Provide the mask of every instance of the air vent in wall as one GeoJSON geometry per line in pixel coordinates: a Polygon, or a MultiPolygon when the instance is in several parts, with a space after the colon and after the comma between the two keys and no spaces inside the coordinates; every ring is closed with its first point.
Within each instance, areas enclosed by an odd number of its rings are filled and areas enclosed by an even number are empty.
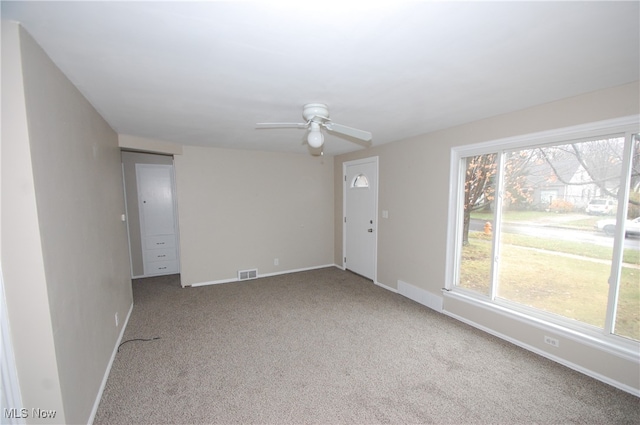
{"type": "Polygon", "coordinates": [[[250,270],[242,270],[238,271],[238,280],[242,281],[243,280],[253,279],[257,278],[257,269],[252,269],[250,270]]]}

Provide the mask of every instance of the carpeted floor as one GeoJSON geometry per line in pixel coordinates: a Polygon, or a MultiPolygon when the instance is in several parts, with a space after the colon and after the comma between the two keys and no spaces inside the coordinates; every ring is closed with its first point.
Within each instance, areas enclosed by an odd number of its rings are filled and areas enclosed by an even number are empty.
{"type": "Polygon", "coordinates": [[[237,283],[181,289],[176,276],[134,280],[134,309],[123,339],[161,337],[151,341],[131,341],[122,345],[116,357],[94,423],[101,424],[173,423],[178,424],[374,424],[378,423],[519,424],[640,424],[640,399],[435,312],[408,299],[373,285],[369,280],[335,268],[329,268],[237,283]]]}

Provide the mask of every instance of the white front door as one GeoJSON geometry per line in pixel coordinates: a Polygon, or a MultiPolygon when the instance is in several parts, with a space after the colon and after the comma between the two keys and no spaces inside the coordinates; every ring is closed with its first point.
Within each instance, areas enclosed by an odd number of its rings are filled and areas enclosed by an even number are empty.
{"type": "Polygon", "coordinates": [[[375,281],[377,230],[378,165],[378,157],[355,161],[345,162],[343,166],[344,170],[344,255],[344,268],[375,281]]]}

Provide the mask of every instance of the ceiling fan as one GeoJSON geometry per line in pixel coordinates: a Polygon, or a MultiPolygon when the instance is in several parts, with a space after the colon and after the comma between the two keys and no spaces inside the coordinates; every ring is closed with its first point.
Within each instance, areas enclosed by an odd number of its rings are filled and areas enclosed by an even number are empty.
{"type": "Polygon", "coordinates": [[[309,130],[307,141],[310,147],[315,148],[320,148],[324,142],[324,137],[321,131],[322,128],[334,133],[356,139],[365,146],[371,146],[372,134],[369,132],[353,128],[335,123],[329,119],[329,114],[328,107],[324,104],[314,103],[304,105],[302,115],[306,122],[302,123],[256,123],[257,128],[296,128],[309,130]]]}

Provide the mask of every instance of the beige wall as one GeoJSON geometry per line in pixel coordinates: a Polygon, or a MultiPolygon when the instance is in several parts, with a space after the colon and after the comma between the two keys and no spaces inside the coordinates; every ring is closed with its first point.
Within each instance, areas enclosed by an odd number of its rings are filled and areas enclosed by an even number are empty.
{"type": "MultiPolygon", "coordinates": [[[[121,330],[131,306],[132,299],[125,223],[120,220],[124,210],[123,183],[117,135],[24,30],[20,30],[19,50],[21,54],[24,96],[16,92],[8,102],[11,108],[17,108],[21,129],[19,138],[2,139],[3,161],[10,162],[14,170],[2,169],[4,183],[8,172],[14,171],[11,191],[29,191],[29,202],[24,198],[20,204],[8,202],[3,186],[2,219],[2,261],[19,377],[26,408],[57,408],[60,422],[86,424],[90,419],[121,330]],[[53,393],[53,400],[62,400],[63,408],[40,399],[47,393],[53,393]],[[20,235],[6,234],[7,228],[16,228],[20,235]],[[30,333],[35,322],[40,324],[39,333],[30,333]],[[115,324],[115,313],[119,314],[119,325],[115,324]],[[26,242],[30,252],[22,252],[26,242]],[[25,236],[21,222],[29,232],[25,236]],[[49,366],[44,372],[41,362],[49,366]],[[53,341],[54,352],[49,351],[53,341]],[[47,377],[57,375],[57,380],[47,377]]],[[[17,66],[15,56],[8,64],[4,59],[4,25],[3,21],[3,78],[6,68],[17,66]]],[[[3,79],[3,124],[5,120],[5,83],[3,79]]],[[[7,24],[11,32],[17,31],[17,25],[7,24]]],[[[16,49],[17,38],[13,37],[11,48],[16,49]]]]}
{"type": "Polygon", "coordinates": [[[257,268],[260,275],[333,264],[333,159],[306,155],[260,152],[184,146],[183,155],[175,157],[180,237],[181,277],[183,285],[235,279],[239,270],[257,268]],[[279,258],[279,266],[274,265],[274,258],[279,258]]]}
{"type": "Polygon", "coordinates": [[[144,275],[144,269],[140,228],[140,222],[138,198],[136,171],[135,164],[158,164],[173,165],[173,156],[152,154],[137,152],[125,152],[121,153],[125,186],[127,212],[132,276],[137,277],[144,275]]]}
{"type": "MultiPolygon", "coordinates": [[[[375,155],[379,156],[379,212],[377,282],[392,288],[397,288],[397,281],[401,280],[439,297],[445,284],[445,269],[448,221],[452,215],[448,212],[450,152],[452,147],[486,141],[636,114],[640,112],[639,99],[639,87],[638,82],[523,110],[381,146],[335,157],[334,170],[335,262],[339,264],[342,257],[342,164],[346,161],[375,155]],[[389,219],[383,219],[379,213],[383,210],[389,211],[389,219]]],[[[596,371],[626,384],[638,386],[638,365],[599,352],[598,363],[603,364],[596,371]],[[612,362],[618,366],[615,374],[610,370],[612,362]]],[[[508,336],[518,340],[533,335],[534,346],[546,351],[540,331],[518,322],[508,328],[508,336]]],[[[578,349],[567,349],[562,354],[563,358],[579,365],[585,362],[578,349]]],[[[474,318],[489,329],[496,318],[486,313],[474,318]]],[[[451,310],[463,318],[467,312],[464,305],[450,303],[451,310]]]]}
{"type": "Polygon", "coordinates": [[[32,169],[23,81],[20,42],[20,28],[16,24],[2,21],[2,113],[1,166],[2,180],[1,195],[2,199],[1,222],[2,268],[10,327],[23,405],[10,407],[20,408],[28,406],[57,410],[62,424],[65,420],[47,290],[36,204],[35,186],[32,169]]]}

